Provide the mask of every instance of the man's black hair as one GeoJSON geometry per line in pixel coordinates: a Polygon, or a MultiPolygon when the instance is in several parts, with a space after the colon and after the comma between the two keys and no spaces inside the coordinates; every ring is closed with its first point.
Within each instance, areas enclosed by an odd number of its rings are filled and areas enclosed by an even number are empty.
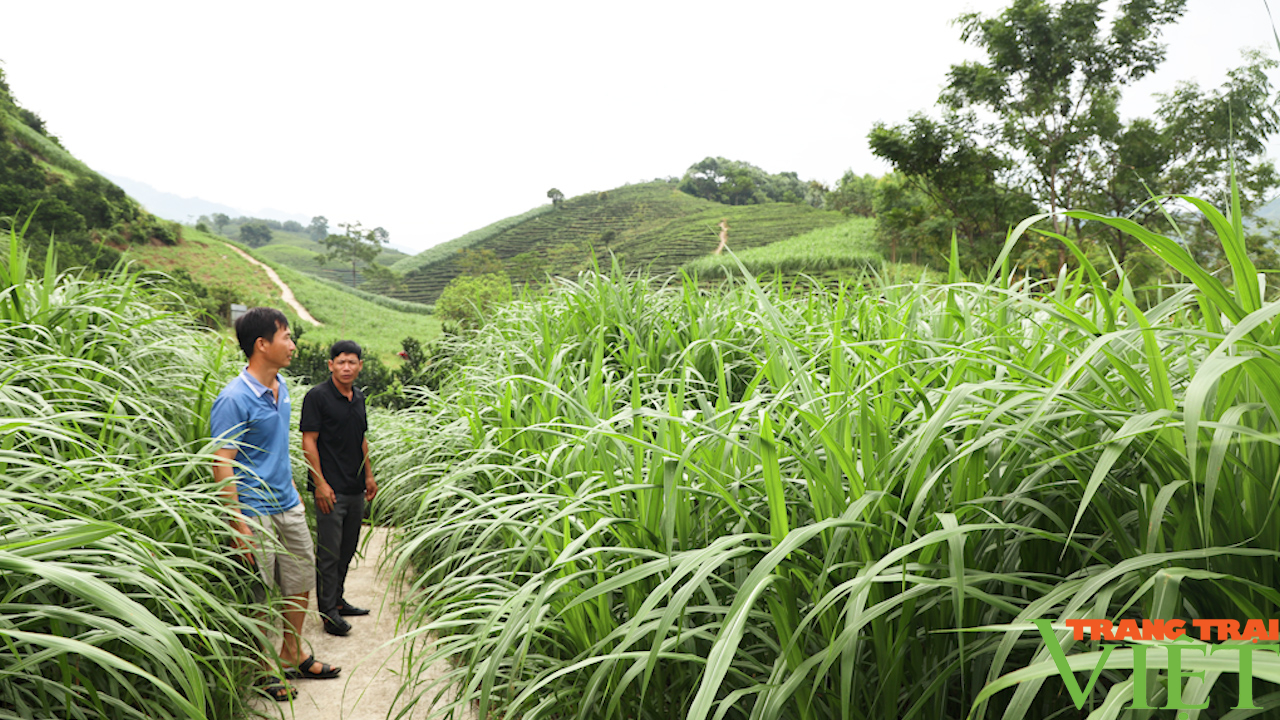
{"type": "Polygon", "coordinates": [[[250,309],[235,322],[235,329],[238,342],[247,359],[252,356],[256,340],[261,337],[270,343],[279,329],[285,329],[289,326],[287,318],[280,310],[268,307],[255,307],[250,309]]]}
{"type": "Polygon", "coordinates": [[[330,360],[334,360],[340,355],[344,353],[350,353],[355,354],[357,358],[362,360],[362,349],[356,342],[349,340],[342,340],[334,343],[330,349],[330,360]]]}

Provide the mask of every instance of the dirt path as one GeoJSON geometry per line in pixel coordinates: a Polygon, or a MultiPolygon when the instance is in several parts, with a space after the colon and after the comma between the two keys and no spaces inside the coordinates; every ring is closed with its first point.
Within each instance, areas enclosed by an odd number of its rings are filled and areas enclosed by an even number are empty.
{"type": "Polygon", "coordinates": [[[282,280],[274,269],[257,260],[241,249],[233,245],[227,244],[228,247],[236,252],[249,262],[264,269],[269,277],[281,290],[283,300],[294,309],[300,318],[318,327],[322,326],[322,323],[315,319],[297,300],[293,292],[282,280]]]}
{"type": "MultiPolygon", "coordinates": [[[[269,718],[278,716],[286,720],[384,720],[392,709],[392,699],[400,686],[401,656],[398,646],[387,647],[385,643],[397,635],[396,623],[402,586],[392,586],[388,574],[378,572],[378,563],[387,550],[388,529],[365,527],[361,540],[361,552],[353,562],[346,584],[346,597],[355,606],[371,609],[370,616],[348,618],[354,627],[348,636],[336,637],[323,632],[312,593],[310,612],[304,626],[304,641],[317,659],[343,668],[340,679],[293,681],[300,693],[293,703],[278,703],[268,700],[254,701],[254,707],[269,718]]],[[[429,717],[427,707],[418,707],[408,718],[420,720],[429,717]]],[[[446,668],[442,665],[434,669],[442,673],[446,668]]]]}

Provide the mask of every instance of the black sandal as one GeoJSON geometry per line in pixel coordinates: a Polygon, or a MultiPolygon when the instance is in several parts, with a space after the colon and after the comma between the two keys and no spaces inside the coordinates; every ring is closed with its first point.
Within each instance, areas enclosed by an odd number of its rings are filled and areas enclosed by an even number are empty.
{"type": "Polygon", "coordinates": [[[264,676],[255,683],[255,687],[260,691],[277,702],[291,701],[297,696],[298,692],[295,687],[272,676],[264,676]]]}
{"type": "Polygon", "coordinates": [[[318,661],[312,655],[296,666],[284,671],[285,676],[291,679],[331,679],[336,678],[340,675],[341,669],[318,661]],[[322,668],[317,672],[311,670],[312,664],[319,664],[322,668]]]}

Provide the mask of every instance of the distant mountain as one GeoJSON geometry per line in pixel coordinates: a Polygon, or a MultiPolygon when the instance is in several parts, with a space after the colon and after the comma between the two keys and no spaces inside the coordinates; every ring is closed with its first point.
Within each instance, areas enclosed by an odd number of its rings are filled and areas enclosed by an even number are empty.
{"type": "Polygon", "coordinates": [[[158,190],[143,182],[115,175],[104,174],[152,213],[162,218],[192,225],[202,215],[211,215],[215,213],[223,213],[233,218],[242,216],[283,221],[293,220],[306,225],[310,223],[312,217],[269,208],[247,211],[196,197],[185,197],[158,190]]]}
{"type": "Polygon", "coordinates": [[[247,214],[233,207],[197,198],[188,198],[161,191],[143,182],[115,175],[103,173],[111,180],[123,189],[152,213],[166,219],[189,224],[193,224],[200,215],[209,215],[215,213],[224,213],[233,217],[247,214]]]}

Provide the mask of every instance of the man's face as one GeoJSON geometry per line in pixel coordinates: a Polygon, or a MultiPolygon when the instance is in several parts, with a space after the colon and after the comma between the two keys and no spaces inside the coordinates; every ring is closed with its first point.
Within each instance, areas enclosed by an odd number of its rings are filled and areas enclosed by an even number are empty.
{"type": "Polygon", "coordinates": [[[328,366],[335,379],[345,385],[349,385],[353,383],[362,368],[362,360],[353,353],[346,352],[329,361],[328,366]]]}
{"type": "Polygon", "coordinates": [[[258,349],[271,364],[278,367],[286,367],[290,365],[296,346],[292,339],[291,332],[288,327],[277,325],[277,329],[271,341],[267,342],[263,339],[259,339],[258,349]]]}

